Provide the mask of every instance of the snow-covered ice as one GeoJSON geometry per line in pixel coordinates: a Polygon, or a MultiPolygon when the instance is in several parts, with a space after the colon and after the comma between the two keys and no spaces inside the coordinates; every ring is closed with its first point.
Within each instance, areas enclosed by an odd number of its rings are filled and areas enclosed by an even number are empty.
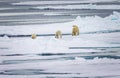
{"type": "Polygon", "coordinates": [[[120,73],[120,24],[120,13],[116,12],[113,12],[113,14],[109,16],[104,18],[97,16],[92,16],[82,17],[78,16],[74,21],[65,23],[60,23],[41,25],[32,25],[26,26],[28,25],[14,26],[1,26],[0,31],[1,34],[5,34],[5,36],[4,37],[0,37],[0,78],[36,78],[41,77],[39,78],[54,77],[58,78],[61,77],[92,77],[97,77],[118,78],[120,77],[119,73],[120,73]],[[74,25],[74,24],[78,25],[80,29],[80,35],[76,37],[74,37],[70,35],[63,35],[63,39],[57,39],[56,40],[54,36],[39,36],[38,35],[36,39],[31,39],[31,37],[10,37],[9,39],[8,35],[30,35],[33,33],[35,33],[39,35],[42,34],[54,34],[56,30],[61,30],[63,34],[71,34],[72,29],[72,25],[74,25]]]}

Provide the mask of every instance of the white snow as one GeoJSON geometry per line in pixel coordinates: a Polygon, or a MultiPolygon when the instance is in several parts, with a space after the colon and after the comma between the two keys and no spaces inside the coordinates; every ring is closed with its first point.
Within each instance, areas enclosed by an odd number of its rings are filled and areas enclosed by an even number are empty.
{"type": "MultiPolygon", "coordinates": [[[[67,36],[63,36],[63,38],[61,39],[55,39],[54,36],[44,37],[36,37],[38,38],[34,40],[29,37],[27,38],[10,38],[10,39],[6,37],[1,37],[0,40],[1,42],[0,46],[3,47],[8,47],[10,52],[3,52],[6,53],[30,53],[36,53],[41,52],[39,53],[49,52],[47,53],[51,52],[55,53],[62,52],[90,52],[94,51],[99,52],[99,50],[86,50],[82,49],[74,50],[68,48],[71,47],[90,47],[88,46],[95,47],[117,47],[120,45],[118,44],[108,44],[111,42],[119,42],[120,38],[120,36],[119,32],[114,33],[110,33],[92,34],[84,34],[82,33],[94,32],[116,30],[120,30],[120,13],[116,12],[113,12],[113,14],[107,17],[103,18],[102,18],[98,16],[82,17],[78,16],[74,21],[65,23],[61,23],[42,25],[34,25],[28,26],[24,25],[18,26],[1,26],[0,33],[15,35],[27,35],[27,34],[31,35],[32,33],[41,34],[54,34],[57,30],[61,30],[63,34],[67,33],[71,34],[72,29],[72,25],[76,24],[77,25],[79,26],[81,35],[77,37],[72,37],[71,35],[67,36]]],[[[4,51],[6,51],[5,49],[4,51]]]]}
{"type": "MultiPolygon", "coordinates": [[[[114,77],[118,78],[120,77],[119,72],[120,74],[120,59],[99,58],[96,57],[96,58],[89,60],[76,56],[74,60],[66,60],[62,59],[58,60],[52,60],[46,61],[45,59],[56,59],[62,57],[67,57],[65,56],[38,56],[35,54],[48,53],[83,53],[86,55],[90,55],[87,53],[92,52],[96,52],[100,53],[100,52],[105,55],[105,54],[102,50],[98,49],[69,49],[69,47],[115,47],[120,46],[120,44],[110,44],[111,42],[115,43],[119,43],[120,39],[120,32],[108,33],[85,34],[84,33],[101,31],[120,30],[120,13],[116,12],[112,12],[114,13],[108,17],[102,18],[98,16],[86,17],[82,17],[78,16],[74,21],[65,23],[61,23],[42,25],[34,25],[28,26],[24,25],[20,26],[1,26],[0,31],[1,34],[24,35],[35,33],[38,34],[54,34],[56,30],[61,30],[63,34],[64,33],[71,33],[72,27],[75,24],[79,26],[80,30],[80,36],[74,37],[70,35],[66,36],[65,37],[64,35],[62,39],[55,39],[54,36],[42,36],[38,37],[35,39],[31,39],[30,37],[16,38],[10,38],[6,36],[2,37],[0,37],[0,47],[4,48],[0,50],[0,55],[1,55],[0,59],[0,63],[2,63],[5,61],[9,60],[9,62],[12,61],[16,60],[22,63],[14,64],[1,64],[0,67],[0,72],[4,71],[5,70],[11,70],[38,69],[42,69],[46,71],[44,72],[49,72],[56,73],[54,72],[61,73],[72,73],[70,74],[63,74],[65,75],[57,74],[59,75],[51,74],[46,76],[46,74],[40,75],[0,75],[0,78],[41,78],[45,78],[48,76],[59,77],[63,78],[64,77],[90,77],[92,78],[96,76],[99,77],[114,77]],[[27,54],[29,55],[19,56],[1,56],[7,54],[27,54]],[[19,60],[25,61],[23,60],[31,60],[33,59],[33,61],[23,62],[19,60]],[[34,61],[34,60],[38,60],[40,61],[34,61]],[[39,60],[40,59],[44,59],[43,60],[39,60]]],[[[119,56],[120,52],[120,48],[116,49],[111,48],[111,49],[106,50],[105,52],[110,51],[114,53],[108,53],[106,55],[107,55],[111,54],[119,56]],[[118,53],[115,53],[113,52],[117,52],[118,53]]]]}
{"type": "Polygon", "coordinates": [[[55,9],[120,9],[120,5],[99,5],[91,4],[87,4],[85,5],[73,5],[59,6],[42,6],[44,7],[40,6],[35,7],[33,8],[42,9],[48,8],[55,9]]]}
{"type": "Polygon", "coordinates": [[[14,8],[0,8],[0,10],[7,10],[12,9],[14,8]]]}
{"type": "Polygon", "coordinates": [[[0,13],[0,16],[10,16],[23,15],[29,15],[40,14],[44,14],[41,12],[27,12],[25,13],[0,13]]]}

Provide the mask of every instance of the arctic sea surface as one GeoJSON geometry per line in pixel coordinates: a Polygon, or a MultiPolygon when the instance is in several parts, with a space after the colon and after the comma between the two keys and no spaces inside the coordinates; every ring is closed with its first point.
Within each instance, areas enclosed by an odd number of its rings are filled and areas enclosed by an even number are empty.
{"type": "Polygon", "coordinates": [[[120,1],[118,0],[61,0],[0,0],[0,78],[120,78],[120,1]],[[71,34],[73,25],[78,25],[80,32],[80,36],[72,36],[71,34]],[[60,30],[62,33],[62,39],[57,39],[54,37],[56,30],[60,30]],[[37,34],[37,39],[31,39],[31,34],[33,33],[37,34]]]}

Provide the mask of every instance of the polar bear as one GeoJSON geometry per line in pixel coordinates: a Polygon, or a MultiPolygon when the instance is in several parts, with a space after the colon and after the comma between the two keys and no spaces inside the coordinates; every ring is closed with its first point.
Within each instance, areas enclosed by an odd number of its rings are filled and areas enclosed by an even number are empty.
{"type": "Polygon", "coordinates": [[[77,25],[73,25],[72,32],[72,36],[75,36],[79,35],[79,29],[77,25]]]}
{"type": "Polygon", "coordinates": [[[55,37],[55,38],[60,39],[58,38],[62,38],[62,34],[60,30],[58,30],[57,32],[56,30],[55,37]]]}
{"type": "Polygon", "coordinates": [[[36,39],[37,36],[34,32],[31,36],[32,39],[36,39]]]}

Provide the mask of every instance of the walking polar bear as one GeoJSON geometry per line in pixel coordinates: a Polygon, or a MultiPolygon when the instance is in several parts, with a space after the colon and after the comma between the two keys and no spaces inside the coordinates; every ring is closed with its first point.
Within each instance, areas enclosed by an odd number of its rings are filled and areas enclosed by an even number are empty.
{"type": "MultiPolygon", "coordinates": [[[[79,29],[77,25],[73,25],[72,32],[72,36],[76,36],[79,35],[79,29]]],[[[62,34],[60,30],[58,30],[57,32],[56,30],[55,37],[55,38],[59,39],[62,38],[62,34]]],[[[32,39],[36,39],[37,35],[33,33],[31,36],[32,39]]]]}
{"type": "MultiPolygon", "coordinates": [[[[72,32],[72,36],[76,36],[79,35],[79,27],[77,25],[73,25],[72,32]]],[[[55,37],[55,38],[60,39],[58,38],[62,38],[62,34],[60,30],[58,30],[57,32],[56,30],[55,37]]]]}
{"type": "Polygon", "coordinates": [[[32,39],[36,39],[37,35],[36,37],[36,34],[32,34],[31,37],[32,39]]]}
{"type": "Polygon", "coordinates": [[[59,39],[62,38],[62,34],[60,30],[58,30],[57,32],[56,30],[55,37],[55,38],[59,39]]]}
{"type": "Polygon", "coordinates": [[[73,25],[72,32],[72,36],[75,36],[79,35],[79,29],[77,25],[73,25]]]}

